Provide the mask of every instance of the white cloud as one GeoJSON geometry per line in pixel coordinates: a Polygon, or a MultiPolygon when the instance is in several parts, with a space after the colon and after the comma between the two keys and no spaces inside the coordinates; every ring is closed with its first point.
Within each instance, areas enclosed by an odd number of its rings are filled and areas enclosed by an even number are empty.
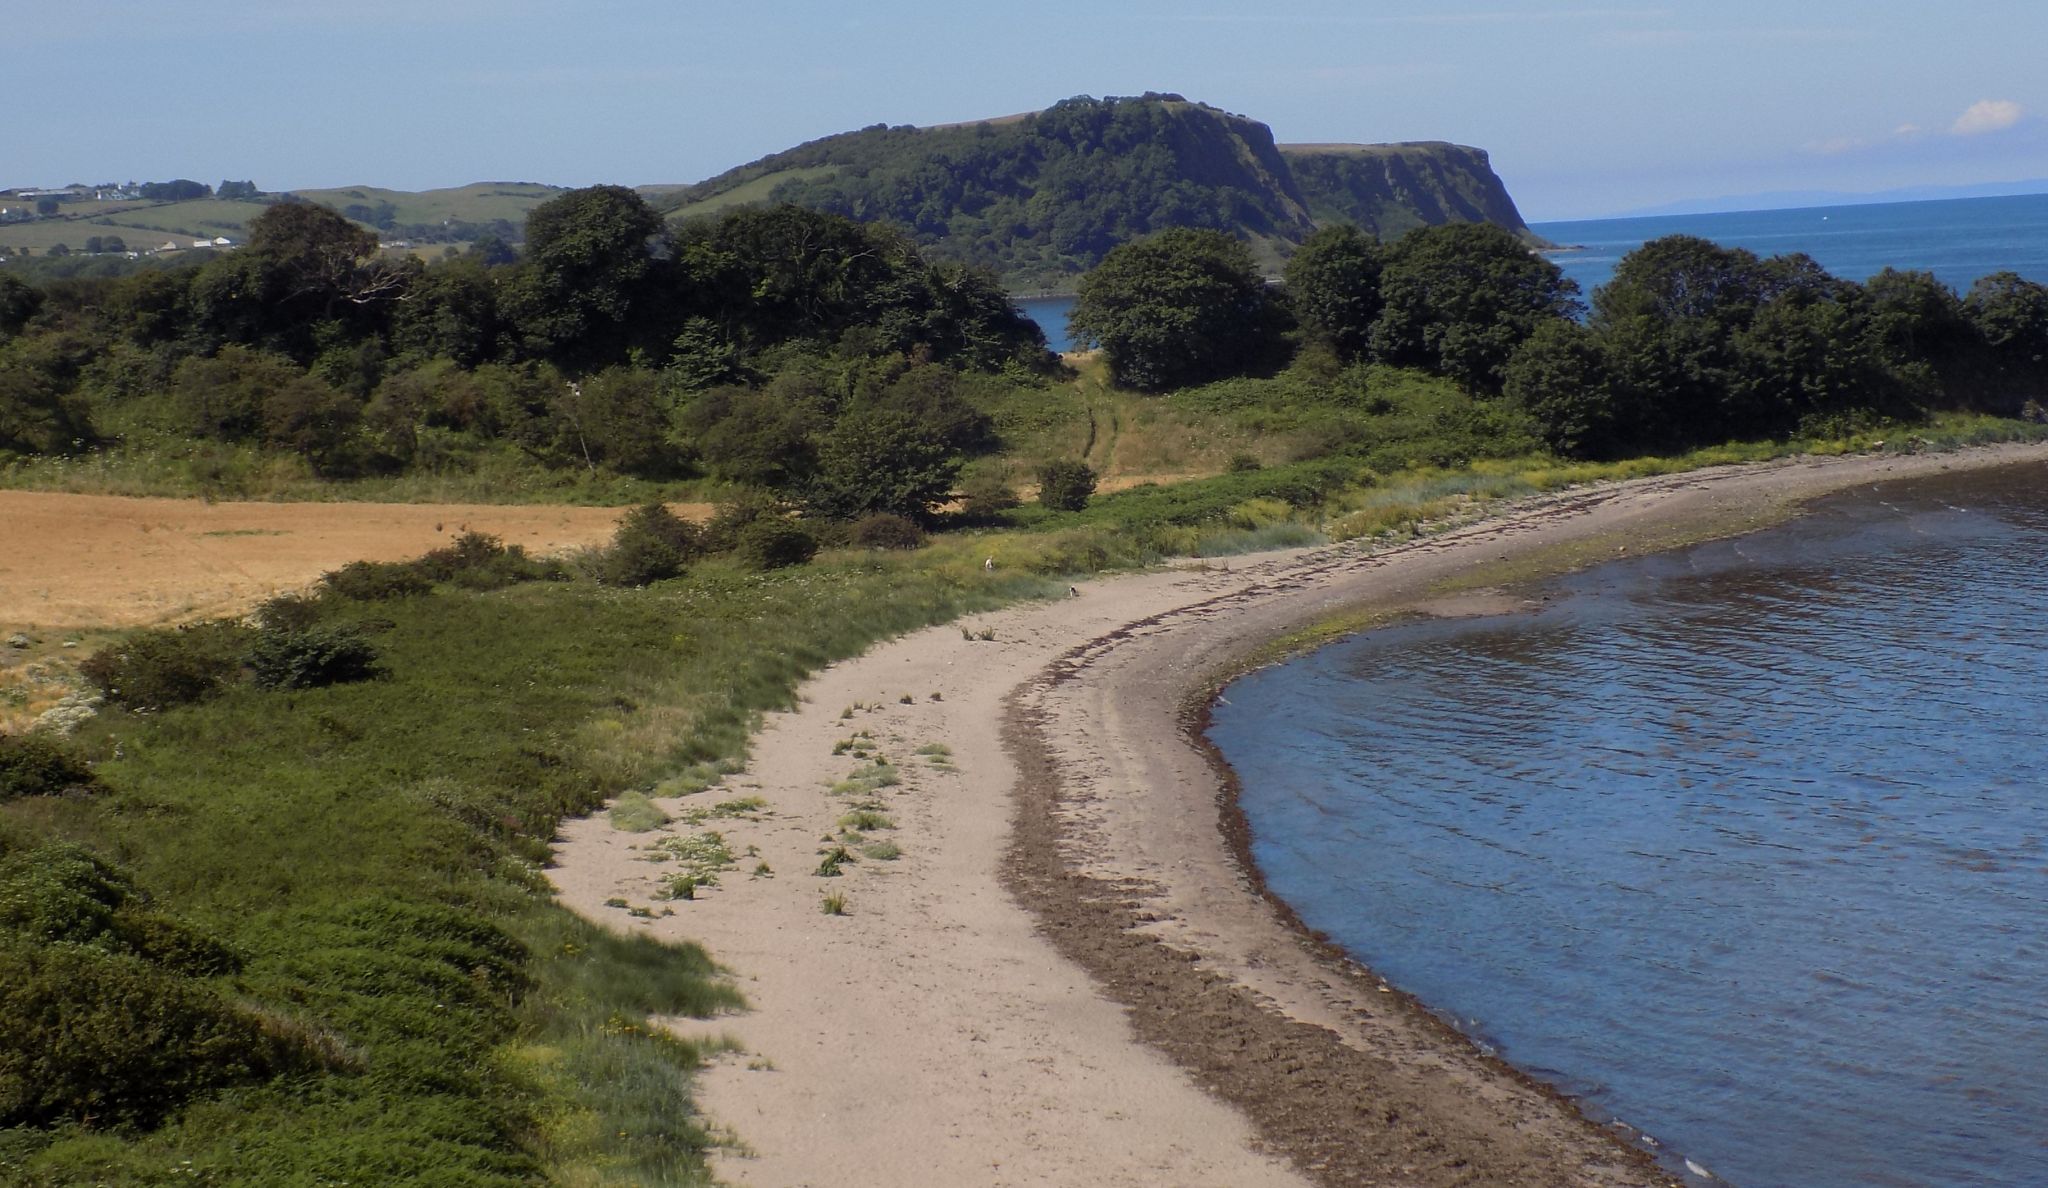
{"type": "Polygon", "coordinates": [[[1893,135],[1901,138],[1917,136],[1924,130],[1917,124],[1909,123],[1900,124],[1894,131],[1893,135]]]}
{"type": "Polygon", "coordinates": [[[1992,100],[1986,99],[1973,104],[1952,125],[1951,132],[1958,136],[1974,136],[2005,130],[2017,124],[2025,113],[2022,105],[2010,100],[1992,100]]]}

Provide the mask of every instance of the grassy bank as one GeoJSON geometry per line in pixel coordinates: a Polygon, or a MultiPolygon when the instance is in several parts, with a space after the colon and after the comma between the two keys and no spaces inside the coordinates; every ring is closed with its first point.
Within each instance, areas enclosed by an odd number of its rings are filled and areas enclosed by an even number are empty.
{"type": "MultiPolygon", "coordinates": [[[[134,885],[133,902],[114,909],[184,942],[169,985],[248,1020],[291,1057],[179,1096],[146,1121],[91,1113],[0,1133],[0,1180],[25,1183],[701,1184],[708,1136],[688,1106],[690,1072],[704,1053],[660,1034],[652,1015],[714,1015],[740,1001],[702,952],[624,939],[575,919],[553,903],[539,871],[557,822],[621,792],[737,769],[760,712],[788,704],[804,675],[890,635],[1064,588],[1063,575],[1334,538],[1400,539],[1482,514],[1500,501],[1595,481],[1777,456],[1876,449],[1871,439],[1744,446],[1603,465],[1567,465],[1537,454],[1443,467],[1418,455],[1386,471],[1359,457],[1309,459],[1102,496],[1078,513],[1016,508],[1003,528],[945,534],[915,553],[836,550],[805,566],[760,575],[708,560],[686,577],[638,591],[548,580],[487,592],[446,585],[429,594],[322,607],[322,624],[364,631],[381,656],[382,678],[286,693],[239,683],[212,700],[157,712],[106,711],[76,737],[99,785],[90,792],[0,800],[0,925],[19,927],[33,881],[9,883],[57,841],[82,844],[134,885]]],[[[2040,426],[1955,418],[1882,446],[1902,450],[2048,435],[2040,426]]]]}
{"type": "Polygon", "coordinates": [[[371,630],[388,675],[366,682],[286,693],[236,685],[211,701],[152,713],[105,712],[77,737],[101,786],[94,794],[20,798],[0,807],[6,856],[26,859],[54,840],[81,842],[132,880],[154,912],[239,954],[238,969],[186,978],[192,987],[255,1015],[314,1055],[280,1076],[252,1077],[173,1105],[157,1128],[98,1118],[0,1133],[0,1180],[34,1184],[269,1183],[700,1183],[706,1137],[687,1108],[687,1075],[699,1053],[656,1032],[651,1014],[710,1014],[738,1003],[702,953],[621,939],[578,921],[553,904],[538,871],[557,819],[697,765],[735,764],[758,712],[787,702],[801,674],[879,638],[1040,590],[1029,575],[988,576],[964,564],[881,564],[853,556],[768,576],[715,568],[646,592],[546,581],[489,593],[454,590],[335,609],[333,619],[371,630]]]}

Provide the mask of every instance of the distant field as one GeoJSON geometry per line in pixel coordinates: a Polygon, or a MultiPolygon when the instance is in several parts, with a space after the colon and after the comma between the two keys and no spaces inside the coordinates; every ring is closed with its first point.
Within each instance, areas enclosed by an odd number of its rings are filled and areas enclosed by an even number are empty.
{"type": "Polygon", "coordinates": [[[265,208],[253,203],[210,200],[155,205],[146,203],[66,203],[64,213],[75,217],[0,226],[0,244],[42,253],[58,242],[80,251],[87,237],[119,235],[131,250],[149,250],[160,246],[166,239],[226,236],[238,242],[246,240],[246,224],[265,208]]]}
{"type": "Polygon", "coordinates": [[[732,207],[768,200],[773,189],[784,182],[795,180],[809,181],[829,177],[838,172],[838,167],[829,165],[779,171],[750,181],[708,199],[679,208],[668,215],[671,220],[680,220],[718,213],[732,207]]]}
{"type": "Polygon", "coordinates": [[[388,201],[395,209],[394,220],[400,224],[431,224],[453,219],[476,222],[504,219],[519,225],[533,208],[564,192],[564,188],[534,183],[478,183],[467,186],[410,192],[367,186],[295,191],[299,196],[339,209],[351,205],[374,206],[388,201]]]}
{"type": "MultiPolygon", "coordinates": [[[[41,254],[60,242],[77,252],[89,236],[120,235],[130,250],[154,250],[168,238],[187,239],[225,235],[239,243],[247,239],[247,224],[267,208],[260,203],[204,199],[173,203],[87,201],[63,204],[60,218],[0,226],[0,245],[41,254]]],[[[534,183],[481,183],[414,193],[366,186],[294,192],[300,196],[338,209],[355,204],[373,207],[389,201],[397,224],[438,224],[450,219],[481,223],[503,219],[520,226],[533,208],[565,191],[561,188],[534,183]]]]}

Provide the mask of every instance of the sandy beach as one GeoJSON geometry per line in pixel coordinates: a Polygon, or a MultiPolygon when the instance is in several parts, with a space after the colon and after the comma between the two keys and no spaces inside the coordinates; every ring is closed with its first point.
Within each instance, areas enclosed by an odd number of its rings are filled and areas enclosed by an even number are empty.
{"type": "Polygon", "coordinates": [[[1634,481],[1551,495],[1457,530],[1396,547],[1342,546],[1239,558],[1087,583],[1070,599],[1019,606],[897,639],[814,676],[793,712],[771,715],[755,740],[750,768],[709,792],[660,802],[673,814],[757,796],[740,814],[631,835],[594,816],[566,828],[551,875],[569,906],[609,925],[702,944],[732,975],[753,1009],[715,1022],[675,1021],[685,1034],[728,1038],[734,1047],[701,1078],[700,1105],[729,1144],[715,1162],[722,1179],[739,1185],[1643,1185],[1675,1183],[1623,1125],[1597,1125],[1301,930],[1250,871],[1227,777],[1197,736],[1210,690],[1279,639],[1332,618],[1500,612],[1527,596],[1519,583],[1614,556],[1752,529],[1784,518],[1801,500],[1871,482],[2048,457],[2038,444],[1933,455],[1805,459],[1634,481]],[[872,794],[893,827],[867,831],[901,847],[894,859],[857,854],[837,878],[814,875],[849,802],[831,789],[877,753],[891,760],[902,781],[872,794]],[[717,829],[739,862],[691,901],[657,902],[651,841],[717,829]],[[845,915],[820,910],[827,893],[843,896],[845,915]],[[606,900],[654,909],[642,921],[606,900]]]}

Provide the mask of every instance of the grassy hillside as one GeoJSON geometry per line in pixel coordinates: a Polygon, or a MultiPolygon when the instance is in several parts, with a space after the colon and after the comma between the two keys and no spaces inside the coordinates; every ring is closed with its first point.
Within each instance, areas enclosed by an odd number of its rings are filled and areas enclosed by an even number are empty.
{"type": "Polygon", "coordinates": [[[505,183],[487,182],[458,187],[412,192],[366,186],[294,191],[296,196],[340,210],[354,204],[372,205],[388,203],[394,208],[393,219],[400,224],[430,224],[452,219],[470,222],[485,222],[500,219],[519,224],[533,208],[563,192],[565,188],[535,183],[505,183]]]}
{"type": "Polygon", "coordinates": [[[1174,226],[1220,229],[1247,239],[1262,264],[1274,270],[1315,225],[1349,221],[1387,237],[1416,226],[1454,221],[1491,221],[1525,234],[1525,224],[1481,151],[1447,144],[1352,146],[1310,153],[1277,145],[1265,124],[1177,96],[1149,95],[1138,98],[1070,99],[1042,112],[926,128],[876,126],[807,143],[675,192],[649,194],[678,220],[714,213],[742,203],[790,202],[867,221],[884,220],[906,227],[932,254],[992,267],[1014,291],[1065,291],[1115,245],[1174,226]]]}

